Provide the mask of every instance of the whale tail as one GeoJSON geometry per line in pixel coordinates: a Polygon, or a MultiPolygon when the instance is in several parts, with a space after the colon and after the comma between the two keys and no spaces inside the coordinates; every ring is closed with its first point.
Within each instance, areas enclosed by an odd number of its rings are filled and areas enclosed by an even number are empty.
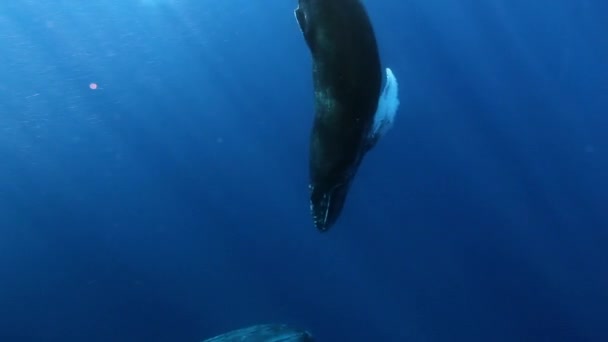
{"type": "Polygon", "coordinates": [[[374,117],[374,121],[369,136],[368,150],[372,148],[377,142],[392,126],[399,106],[398,91],[398,83],[396,78],[390,68],[386,68],[386,81],[378,102],[377,110],[374,117]]]}

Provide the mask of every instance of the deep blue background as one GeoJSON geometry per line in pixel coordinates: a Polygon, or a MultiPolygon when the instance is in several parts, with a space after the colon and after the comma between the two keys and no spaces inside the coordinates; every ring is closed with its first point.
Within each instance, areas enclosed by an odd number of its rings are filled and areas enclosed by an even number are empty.
{"type": "Polygon", "coordinates": [[[307,169],[308,136],[312,120],[311,60],[292,13],[297,1],[125,0],[17,0],[0,2],[0,341],[65,341],[197,341],[221,332],[260,322],[286,322],[309,329],[322,341],[608,341],[608,1],[536,0],[406,0],[367,1],[385,64],[392,68],[400,81],[401,107],[395,127],[367,157],[359,172],[339,224],[326,235],[314,230],[308,210],[307,169]]]}

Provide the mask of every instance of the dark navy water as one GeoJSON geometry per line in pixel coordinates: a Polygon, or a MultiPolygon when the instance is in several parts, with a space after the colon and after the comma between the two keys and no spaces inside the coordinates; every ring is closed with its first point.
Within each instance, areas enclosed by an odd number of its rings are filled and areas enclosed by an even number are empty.
{"type": "Polygon", "coordinates": [[[308,205],[308,143],[313,107],[310,55],[292,14],[297,1],[125,0],[7,0],[0,2],[0,342],[42,341],[85,342],[130,341],[197,341],[228,330],[265,322],[289,323],[310,330],[322,341],[608,341],[608,2],[599,0],[367,1],[385,66],[392,68],[400,83],[401,105],[395,126],[366,158],[356,178],[339,223],[324,235],[313,228],[308,205]]]}

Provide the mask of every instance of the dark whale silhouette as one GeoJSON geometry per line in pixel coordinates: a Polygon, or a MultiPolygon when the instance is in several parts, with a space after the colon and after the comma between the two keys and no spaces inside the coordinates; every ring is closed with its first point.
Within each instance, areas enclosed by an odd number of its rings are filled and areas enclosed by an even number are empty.
{"type": "Polygon", "coordinates": [[[283,324],[260,324],[228,332],[203,341],[201,342],[280,342],[313,342],[314,340],[313,336],[307,331],[299,329],[283,324]]]}
{"type": "Polygon", "coordinates": [[[327,230],[335,223],[341,212],[352,181],[363,158],[392,123],[398,105],[396,80],[391,71],[387,68],[387,80],[381,100],[382,72],[375,34],[365,9],[359,0],[299,0],[295,13],[296,18],[312,56],[315,117],[310,139],[309,171],[310,177],[310,203],[314,224],[321,231],[327,230]]]}

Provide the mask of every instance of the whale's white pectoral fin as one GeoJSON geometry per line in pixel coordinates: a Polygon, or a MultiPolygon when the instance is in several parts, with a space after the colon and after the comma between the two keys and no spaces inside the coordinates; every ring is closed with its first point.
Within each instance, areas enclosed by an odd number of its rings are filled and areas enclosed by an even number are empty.
{"type": "Polygon", "coordinates": [[[370,131],[368,149],[371,149],[377,142],[392,126],[399,106],[398,91],[398,83],[396,78],[390,68],[386,68],[386,81],[382,92],[379,98],[376,114],[375,112],[373,125],[370,131]]]}

